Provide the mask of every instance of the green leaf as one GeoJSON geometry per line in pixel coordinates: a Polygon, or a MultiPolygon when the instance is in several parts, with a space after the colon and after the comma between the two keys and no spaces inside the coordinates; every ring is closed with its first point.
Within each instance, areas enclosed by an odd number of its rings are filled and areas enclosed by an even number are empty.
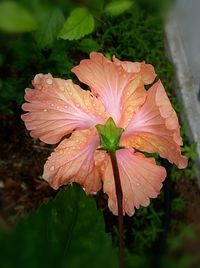
{"type": "Polygon", "coordinates": [[[102,146],[101,150],[111,151],[120,149],[119,143],[120,139],[121,136],[124,130],[125,129],[119,128],[117,127],[112,117],[110,117],[103,126],[103,124],[100,124],[96,125],[97,130],[100,138],[100,142],[103,147],[102,146]]]}
{"type": "Polygon", "coordinates": [[[35,19],[29,11],[27,10],[22,6],[14,2],[10,1],[5,1],[1,3],[0,4],[0,30],[2,30],[9,33],[19,33],[32,31],[36,29],[37,27],[37,23],[35,19]]]}
{"type": "Polygon", "coordinates": [[[114,1],[112,2],[107,5],[106,5],[105,9],[106,13],[107,13],[113,16],[117,16],[121,14],[129,9],[130,9],[130,8],[133,3],[132,1],[114,1]]]}
{"type": "Polygon", "coordinates": [[[67,187],[67,189],[61,190],[57,197],[46,205],[44,205],[36,212],[31,213],[28,217],[20,222],[10,234],[0,232],[0,244],[1,268],[13,267],[18,268],[26,267],[33,268],[67,268],[91,267],[95,268],[108,267],[114,268],[117,267],[117,262],[116,253],[111,244],[111,236],[105,233],[105,228],[102,214],[97,210],[93,197],[87,197],[80,187],[75,185],[67,187]]]}
{"type": "Polygon", "coordinates": [[[88,38],[86,38],[82,40],[81,41],[79,44],[79,49],[83,52],[88,53],[88,54],[93,51],[99,51],[101,47],[100,46],[95,40],[88,38]]]}
{"type": "Polygon", "coordinates": [[[66,40],[66,39],[71,40],[76,40],[81,38],[86,35],[90,33],[94,30],[95,22],[94,24],[94,19],[91,13],[85,8],[75,8],[71,13],[70,15],[64,24],[58,36],[58,37],[63,39],[66,40]]]}
{"type": "Polygon", "coordinates": [[[52,46],[57,37],[58,33],[60,30],[63,24],[65,19],[63,13],[57,8],[52,8],[47,11],[40,13],[40,26],[36,32],[35,33],[35,38],[37,43],[40,48],[48,48],[52,46]]]}

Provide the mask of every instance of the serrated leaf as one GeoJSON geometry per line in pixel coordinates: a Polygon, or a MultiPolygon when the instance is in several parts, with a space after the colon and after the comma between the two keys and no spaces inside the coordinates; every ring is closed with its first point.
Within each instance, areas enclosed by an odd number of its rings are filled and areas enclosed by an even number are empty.
{"type": "Polygon", "coordinates": [[[107,13],[113,16],[117,16],[121,14],[129,9],[133,3],[132,1],[114,1],[112,2],[107,5],[106,5],[105,9],[106,13],[107,13]]]}
{"type": "Polygon", "coordinates": [[[77,186],[69,187],[65,190],[61,190],[57,197],[46,205],[44,205],[36,212],[31,213],[28,217],[20,222],[11,233],[6,234],[0,232],[0,248],[1,268],[5,268],[9,267],[18,268],[26,267],[33,268],[53,268],[57,267],[62,268],[75,268],[84,267],[93,268],[110,267],[114,268],[117,267],[117,260],[115,252],[112,247],[111,242],[111,237],[107,234],[105,234],[103,217],[99,211],[97,211],[95,203],[92,197],[87,197],[83,191],[77,186]]]}
{"type": "Polygon", "coordinates": [[[82,40],[81,41],[79,44],[79,49],[83,52],[88,53],[88,54],[93,51],[98,51],[100,50],[100,46],[95,40],[88,38],[86,38],[82,40]]]}
{"type": "Polygon", "coordinates": [[[57,35],[61,28],[63,24],[65,19],[63,13],[57,8],[53,8],[45,12],[42,12],[40,16],[40,26],[34,35],[37,43],[40,48],[48,48],[52,46],[57,37],[57,35]]]}
{"type": "Polygon", "coordinates": [[[81,38],[86,35],[90,33],[94,30],[95,22],[94,24],[94,19],[91,13],[85,8],[75,8],[71,13],[70,15],[64,24],[58,36],[58,37],[63,39],[66,40],[66,39],[71,40],[76,40],[81,38]]]}
{"type": "Polygon", "coordinates": [[[9,1],[3,1],[5,2],[0,3],[0,30],[11,33],[20,33],[32,31],[36,29],[37,27],[37,22],[30,12],[20,5],[15,2],[9,1]]]}

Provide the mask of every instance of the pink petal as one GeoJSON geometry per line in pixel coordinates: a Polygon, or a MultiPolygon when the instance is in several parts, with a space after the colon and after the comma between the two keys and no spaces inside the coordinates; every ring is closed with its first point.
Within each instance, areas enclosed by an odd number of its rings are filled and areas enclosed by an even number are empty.
{"type": "Polygon", "coordinates": [[[99,123],[103,123],[108,117],[105,112],[105,109],[98,99],[92,95],[89,91],[82,90],[79,86],[74,84],[71,80],[66,80],[54,78],[49,74],[47,75],[39,74],[34,77],[33,83],[34,89],[26,89],[25,99],[28,103],[22,104],[22,110],[29,112],[22,115],[22,117],[28,130],[31,130],[31,136],[35,138],[39,138],[46,143],[53,144],[58,142],[64,136],[70,133],[75,129],[84,129],[92,127],[99,123]]]}
{"type": "MultiPolygon", "coordinates": [[[[127,213],[131,217],[134,213],[136,207],[137,209],[141,206],[145,207],[149,205],[150,199],[148,198],[153,198],[157,197],[162,187],[162,182],[166,176],[166,172],[164,168],[160,166],[156,165],[154,158],[146,158],[143,154],[139,153],[134,153],[132,149],[122,149],[117,151],[117,158],[119,169],[122,188],[123,194],[123,214],[127,213]]],[[[111,211],[116,215],[118,214],[118,210],[116,197],[114,179],[111,163],[110,161],[105,170],[103,179],[104,185],[104,191],[108,194],[109,198],[108,205],[111,211]]]]}
{"type": "MultiPolygon", "coordinates": [[[[142,72],[144,68],[146,74],[146,68],[144,63],[130,63],[137,67],[131,69],[131,71],[127,68],[124,67],[123,62],[119,61],[118,59],[114,58],[114,62],[110,61],[104,57],[101,53],[96,53],[94,52],[90,54],[90,59],[82,60],[79,65],[73,68],[72,71],[76,74],[80,81],[81,81],[89,86],[94,94],[100,99],[106,108],[107,111],[119,126],[120,123],[122,126],[125,119],[120,119],[123,112],[128,106],[132,105],[133,109],[137,109],[139,105],[143,104],[144,98],[140,98],[140,100],[138,103],[138,95],[137,98],[136,103],[134,103],[134,96],[133,92],[137,89],[138,86],[144,85],[142,72]],[[131,104],[127,106],[124,103],[126,100],[125,96],[131,97],[129,96],[132,95],[132,99],[131,104]]],[[[144,95],[144,90],[142,94],[140,90],[140,95],[144,95]]],[[[155,79],[155,71],[153,76],[155,79]]],[[[146,77],[144,80],[147,81],[146,77]]]]}
{"type": "Polygon", "coordinates": [[[99,144],[99,139],[95,128],[84,130],[77,130],[72,133],[71,137],[62,141],[48,159],[44,167],[44,171],[43,178],[48,181],[51,186],[55,189],[57,189],[61,186],[73,182],[79,183],[84,189],[88,193],[92,193],[98,191],[101,187],[101,177],[102,167],[104,160],[104,153],[99,151],[95,152],[99,144]]]}
{"type": "Polygon", "coordinates": [[[145,85],[151,84],[155,80],[156,74],[153,66],[149,64],[145,64],[145,62],[138,62],[122,61],[118,60],[114,55],[113,60],[117,66],[122,66],[123,68],[126,72],[135,74],[136,73],[140,74],[141,78],[141,79],[145,85]]]}
{"type": "Polygon", "coordinates": [[[153,153],[158,153],[161,157],[166,158],[172,163],[174,163],[180,168],[185,168],[187,165],[187,159],[181,155],[180,145],[182,145],[182,140],[180,136],[180,128],[177,116],[170,102],[162,85],[161,81],[157,81],[148,91],[147,94],[147,98],[144,104],[140,109],[133,117],[130,123],[123,134],[121,142],[123,146],[128,146],[133,147],[142,151],[153,153]]]}

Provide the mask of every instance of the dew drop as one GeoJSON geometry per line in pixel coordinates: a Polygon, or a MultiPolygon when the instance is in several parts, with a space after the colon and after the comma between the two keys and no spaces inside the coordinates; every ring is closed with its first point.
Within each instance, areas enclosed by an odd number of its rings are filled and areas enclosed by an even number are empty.
{"type": "Polygon", "coordinates": [[[80,106],[80,104],[77,103],[76,106],[78,109],[80,106]]]}
{"type": "Polygon", "coordinates": [[[53,166],[51,166],[50,169],[50,171],[54,171],[55,167],[53,166]]]}
{"type": "Polygon", "coordinates": [[[51,85],[53,83],[52,79],[47,79],[46,82],[47,84],[51,85]]]}
{"type": "Polygon", "coordinates": [[[42,110],[45,112],[47,112],[47,109],[42,110]]]}
{"type": "Polygon", "coordinates": [[[52,107],[55,105],[52,103],[51,106],[52,107]]]}
{"type": "Polygon", "coordinates": [[[61,150],[60,149],[59,154],[63,154],[63,150],[61,150]]]}
{"type": "Polygon", "coordinates": [[[69,90],[69,95],[72,96],[74,94],[70,91],[69,90]]]}

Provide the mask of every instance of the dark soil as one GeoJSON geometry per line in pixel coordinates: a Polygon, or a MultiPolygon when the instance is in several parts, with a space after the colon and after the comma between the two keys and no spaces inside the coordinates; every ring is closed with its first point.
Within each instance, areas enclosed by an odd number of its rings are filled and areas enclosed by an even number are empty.
{"type": "Polygon", "coordinates": [[[47,158],[50,154],[53,148],[52,146],[47,145],[42,142],[33,140],[29,135],[20,117],[21,111],[18,107],[16,114],[19,116],[6,117],[0,117],[0,227],[8,228],[6,227],[25,215],[31,210],[37,207],[42,203],[47,201],[49,197],[55,194],[55,192],[41,177],[43,170],[43,166],[47,158]]]}

